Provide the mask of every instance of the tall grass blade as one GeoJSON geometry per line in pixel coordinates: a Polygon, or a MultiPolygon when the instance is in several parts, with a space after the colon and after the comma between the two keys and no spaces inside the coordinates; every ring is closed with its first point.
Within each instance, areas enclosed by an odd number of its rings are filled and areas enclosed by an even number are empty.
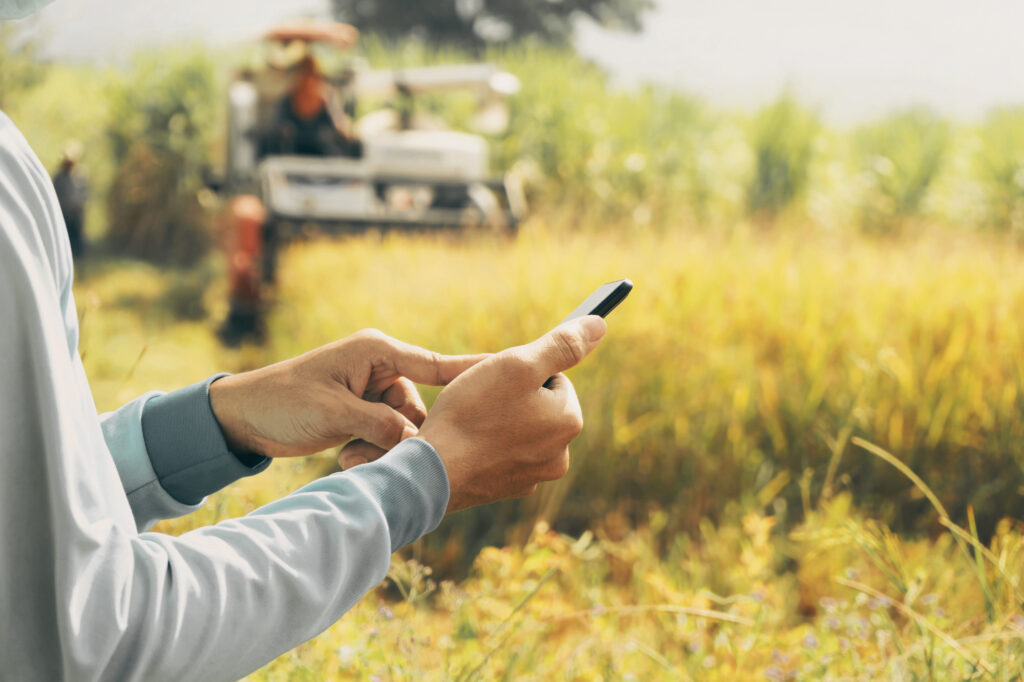
{"type": "Polygon", "coordinates": [[[976,659],[954,638],[937,627],[922,615],[900,602],[869,586],[859,582],[840,577],[835,579],[838,583],[879,599],[892,606],[919,625],[947,644],[968,663],[976,670],[982,670],[994,677],[992,669],[981,659],[976,659]]]}

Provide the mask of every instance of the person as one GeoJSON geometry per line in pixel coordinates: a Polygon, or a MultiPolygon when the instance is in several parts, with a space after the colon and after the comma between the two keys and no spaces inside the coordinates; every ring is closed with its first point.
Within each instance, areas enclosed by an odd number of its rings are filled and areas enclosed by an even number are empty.
{"type": "Polygon", "coordinates": [[[344,114],[339,112],[337,120],[328,103],[329,88],[314,58],[307,54],[296,64],[294,82],[289,92],[280,102],[272,126],[260,143],[260,156],[287,154],[315,156],[339,156],[360,157],[362,153],[361,142],[348,132],[349,126],[344,114]]]}
{"type": "MultiPolygon", "coordinates": [[[[569,464],[568,445],[582,429],[580,406],[570,382],[560,373],[579,362],[600,343],[606,329],[602,319],[590,316],[560,326],[531,343],[492,354],[447,356],[365,330],[283,362],[237,375],[218,375],[171,393],[150,392],[111,413],[97,415],[80,355],[70,246],[50,177],[10,119],[0,112],[0,317],[0,463],[0,675],[10,680],[236,680],[328,627],[386,575],[391,553],[435,528],[446,513],[533,491],[538,483],[564,476],[569,464]],[[146,531],[156,520],[190,513],[226,483],[265,470],[273,458],[300,456],[343,444],[338,458],[345,467],[249,514],[174,537],[146,531]],[[413,383],[445,385],[428,414],[413,383]]],[[[0,0],[0,18],[23,14],[39,4],[28,0],[0,0]]]]}
{"type": "Polygon", "coordinates": [[[59,167],[52,179],[61,212],[67,231],[73,257],[77,259],[84,255],[85,250],[84,219],[85,207],[88,196],[88,185],[77,166],[81,153],[81,145],[72,140],[65,145],[59,167]]]}

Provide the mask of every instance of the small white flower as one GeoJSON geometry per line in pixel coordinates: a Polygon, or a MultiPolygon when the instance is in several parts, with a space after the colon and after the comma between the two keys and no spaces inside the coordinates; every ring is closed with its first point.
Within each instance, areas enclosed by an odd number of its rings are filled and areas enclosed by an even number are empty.
{"type": "Polygon", "coordinates": [[[337,651],[338,662],[344,667],[349,667],[355,659],[356,651],[351,645],[341,645],[337,651]]]}

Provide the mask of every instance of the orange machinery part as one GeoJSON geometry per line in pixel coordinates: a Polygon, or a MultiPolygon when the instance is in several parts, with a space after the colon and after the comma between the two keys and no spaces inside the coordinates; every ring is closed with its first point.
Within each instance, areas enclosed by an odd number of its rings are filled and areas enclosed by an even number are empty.
{"type": "Polygon", "coordinates": [[[259,303],[261,296],[260,288],[263,246],[263,227],[267,216],[265,207],[259,198],[251,195],[238,195],[229,201],[222,217],[223,225],[224,245],[228,261],[229,295],[234,300],[242,302],[259,303]]]}

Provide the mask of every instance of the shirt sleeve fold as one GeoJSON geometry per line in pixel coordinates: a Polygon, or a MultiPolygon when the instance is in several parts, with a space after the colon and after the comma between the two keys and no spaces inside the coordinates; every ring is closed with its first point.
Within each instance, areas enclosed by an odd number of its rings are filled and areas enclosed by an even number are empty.
{"type": "Polygon", "coordinates": [[[163,488],[154,469],[144,438],[142,428],[142,415],[146,402],[159,394],[152,391],[126,404],[117,410],[100,415],[99,420],[105,442],[115,466],[138,530],[146,530],[159,520],[186,515],[200,508],[203,500],[193,504],[186,504],[176,499],[163,488]]]}

